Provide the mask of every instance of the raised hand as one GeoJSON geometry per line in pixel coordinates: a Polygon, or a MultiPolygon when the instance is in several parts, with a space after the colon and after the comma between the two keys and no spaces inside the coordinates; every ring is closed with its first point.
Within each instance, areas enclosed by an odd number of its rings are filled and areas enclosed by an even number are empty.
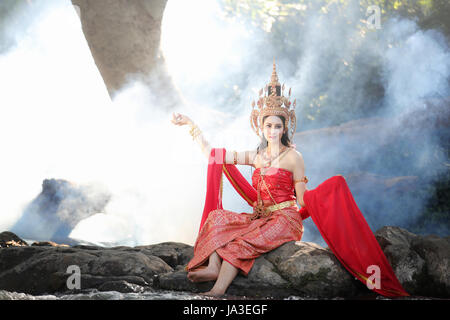
{"type": "Polygon", "coordinates": [[[185,125],[191,124],[193,123],[191,119],[185,115],[178,113],[173,113],[172,115],[173,117],[171,121],[174,125],[182,126],[185,125]]]}

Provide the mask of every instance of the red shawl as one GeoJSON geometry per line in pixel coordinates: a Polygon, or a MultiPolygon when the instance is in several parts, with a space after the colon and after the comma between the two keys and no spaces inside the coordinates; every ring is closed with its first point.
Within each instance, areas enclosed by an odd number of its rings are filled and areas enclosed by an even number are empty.
{"type": "MultiPolygon", "coordinates": [[[[337,258],[350,273],[365,284],[373,280],[372,285],[377,283],[374,278],[373,267],[379,268],[379,288],[371,286],[375,292],[388,297],[405,296],[410,296],[402,287],[364,217],[357,206],[344,178],[340,176],[334,176],[322,182],[316,189],[306,190],[303,197],[306,207],[299,209],[302,219],[307,219],[310,215],[327,244],[337,258]]],[[[224,163],[226,150],[222,148],[212,148],[209,159],[207,177],[207,189],[205,205],[200,225],[200,230],[208,216],[209,212],[216,209],[222,209],[222,173],[224,173],[234,188],[247,202],[251,207],[257,198],[256,190],[246,179],[234,165],[224,163]]]]}

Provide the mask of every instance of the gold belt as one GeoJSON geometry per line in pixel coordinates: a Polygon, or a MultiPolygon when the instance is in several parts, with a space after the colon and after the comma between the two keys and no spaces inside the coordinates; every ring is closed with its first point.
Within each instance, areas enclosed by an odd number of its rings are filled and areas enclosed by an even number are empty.
{"type": "Polygon", "coordinates": [[[289,200],[277,204],[266,207],[265,209],[271,212],[273,212],[282,209],[294,206],[297,206],[295,200],[289,200]]]}
{"type": "MultiPolygon", "coordinates": [[[[285,208],[294,206],[297,208],[298,208],[295,200],[289,200],[291,201],[286,201],[278,204],[267,207],[266,209],[270,211],[271,212],[285,208]]],[[[294,226],[298,223],[293,220],[286,212],[282,212],[287,219],[291,222],[291,226],[295,231],[296,229],[294,226]]],[[[299,230],[302,234],[304,231],[303,224],[302,224],[299,230]]]]}
{"type": "Polygon", "coordinates": [[[265,207],[263,206],[255,206],[253,209],[253,214],[251,214],[251,220],[267,217],[273,212],[279,210],[290,207],[294,206],[298,207],[296,205],[296,201],[294,200],[289,200],[284,202],[265,207]]]}

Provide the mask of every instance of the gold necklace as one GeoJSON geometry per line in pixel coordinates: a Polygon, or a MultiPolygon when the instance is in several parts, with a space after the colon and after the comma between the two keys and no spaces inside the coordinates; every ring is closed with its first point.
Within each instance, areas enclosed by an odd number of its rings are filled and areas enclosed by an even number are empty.
{"type": "Polygon", "coordinates": [[[277,156],[270,160],[267,166],[263,166],[260,170],[260,175],[265,175],[267,170],[270,170],[267,168],[270,168],[273,160],[274,160],[279,157],[278,161],[280,161],[288,152],[285,150],[290,149],[289,147],[285,147],[282,152],[280,152],[277,156]],[[280,156],[281,154],[281,158],[280,156]]]}
{"type": "Polygon", "coordinates": [[[267,164],[268,162],[268,166],[264,166],[266,167],[270,167],[273,161],[281,155],[287,148],[286,146],[282,146],[284,147],[277,155],[273,157],[271,156],[267,157],[266,155],[267,151],[268,151],[269,151],[269,155],[270,154],[270,150],[268,150],[265,152],[262,154],[263,160],[267,161],[264,163],[267,164]]]}

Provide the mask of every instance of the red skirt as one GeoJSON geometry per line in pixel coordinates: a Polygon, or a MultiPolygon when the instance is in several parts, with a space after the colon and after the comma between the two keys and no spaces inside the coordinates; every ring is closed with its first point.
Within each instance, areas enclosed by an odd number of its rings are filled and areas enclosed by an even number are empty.
{"type": "Polygon", "coordinates": [[[247,276],[253,265],[256,258],[265,253],[275,249],[287,242],[292,241],[300,241],[303,234],[303,224],[298,209],[292,207],[274,211],[269,217],[251,220],[248,213],[237,213],[232,211],[221,209],[217,209],[210,212],[208,217],[201,229],[194,247],[194,256],[187,266],[186,270],[191,271],[203,265],[208,263],[209,256],[215,251],[223,260],[227,261],[240,270],[243,274],[247,276]]]}

